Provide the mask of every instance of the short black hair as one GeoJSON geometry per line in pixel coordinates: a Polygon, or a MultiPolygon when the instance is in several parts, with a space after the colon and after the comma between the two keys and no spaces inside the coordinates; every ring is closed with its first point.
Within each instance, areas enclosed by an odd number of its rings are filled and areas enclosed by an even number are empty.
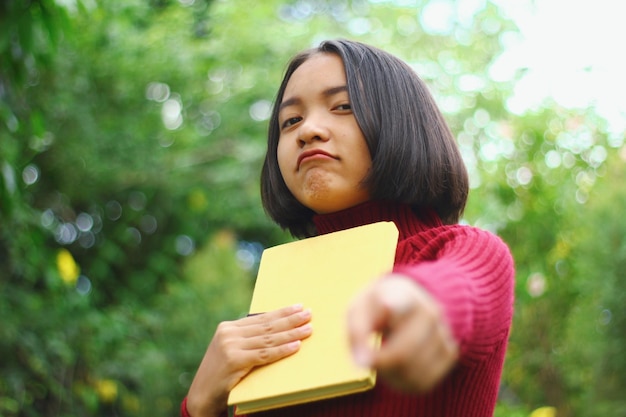
{"type": "Polygon", "coordinates": [[[385,200],[409,204],[416,212],[427,207],[434,210],[445,224],[457,223],[465,207],[469,187],[467,171],[452,133],[427,87],[409,65],[385,51],[359,42],[340,39],[324,41],[320,46],[297,54],[289,63],[276,97],[268,128],[268,147],[261,175],[261,198],[265,210],[276,223],[296,237],[309,237],[317,234],[312,219],[314,212],[297,201],[285,184],[278,165],[277,150],[280,133],[278,115],[286,86],[293,72],[315,54],[336,54],[342,59],[346,74],[349,98],[357,122],[364,136],[372,158],[372,167],[363,184],[368,188],[372,200],[385,200]]]}

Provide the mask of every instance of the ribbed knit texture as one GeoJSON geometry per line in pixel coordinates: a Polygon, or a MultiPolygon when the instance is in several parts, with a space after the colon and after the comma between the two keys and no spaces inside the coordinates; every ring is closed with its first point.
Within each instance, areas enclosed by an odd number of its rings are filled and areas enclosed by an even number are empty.
{"type": "Polygon", "coordinates": [[[320,235],[379,221],[394,221],[400,232],[394,270],[410,277],[430,292],[440,303],[453,333],[460,345],[461,357],[455,368],[434,390],[422,395],[402,393],[391,390],[379,377],[376,387],[369,392],[253,414],[257,417],[387,417],[391,416],[442,417],[486,417],[493,416],[512,317],[514,268],[510,253],[506,245],[493,234],[470,226],[444,225],[433,211],[425,210],[417,217],[407,205],[373,201],[340,212],[313,217],[320,235]]]}

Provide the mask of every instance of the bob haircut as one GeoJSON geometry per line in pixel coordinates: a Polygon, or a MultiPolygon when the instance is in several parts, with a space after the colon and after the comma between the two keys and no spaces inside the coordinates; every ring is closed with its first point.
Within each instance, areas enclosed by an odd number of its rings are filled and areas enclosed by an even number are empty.
{"type": "Polygon", "coordinates": [[[465,207],[469,188],[467,171],[454,138],[426,85],[408,65],[391,54],[374,47],[348,40],[332,40],[323,42],[319,47],[301,52],[290,61],[277,94],[268,128],[268,147],[261,175],[261,196],[264,209],[275,222],[296,237],[309,237],[318,234],[311,219],[315,213],[296,200],[287,187],[279,170],[277,151],[280,133],[278,115],[286,86],[295,70],[312,56],[318,54],[337,54],[343,62],[346,74],[348,93],[354,115],[367,143],[372,160],[372,167],[364,181],[372,200],[386,200],[409,204],[416,213],[427,208],[433,209],[446,224],[456,224],[465,207]]]}

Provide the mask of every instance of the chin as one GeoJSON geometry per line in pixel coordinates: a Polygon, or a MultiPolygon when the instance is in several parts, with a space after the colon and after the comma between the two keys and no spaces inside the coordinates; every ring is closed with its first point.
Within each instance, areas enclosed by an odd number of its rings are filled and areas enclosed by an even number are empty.
{"type": "Polygon", "coordinates": [[[327,204],[322,204],[318,200],[317,204],[306,205],[317,214],[328,214],[337,212],[345,210],[356,206],[364,203],[370,199],[356,200],[348,202],[343,202],[342,204],[338,204],[337,199],[333,199],[325,202],[327,204]]]}

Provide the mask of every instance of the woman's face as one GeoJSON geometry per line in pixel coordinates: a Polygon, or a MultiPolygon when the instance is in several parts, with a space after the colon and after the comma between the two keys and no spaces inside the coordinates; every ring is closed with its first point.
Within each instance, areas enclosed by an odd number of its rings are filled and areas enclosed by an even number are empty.
{"type": "Polygon", "coordinates": [[[369,191],[361,184],[371,167],[371,157],[364,137],[353,114],[349,99],[345,72],[342,60],[338,55],[321,53],[312,56],[295,70],[288,82],[279,109],[278,120],[280,132],[277,153],[279,168],[287,187],[299,202],[319,214],[334,212],[354,206],[370,199],[369,191]]]}

